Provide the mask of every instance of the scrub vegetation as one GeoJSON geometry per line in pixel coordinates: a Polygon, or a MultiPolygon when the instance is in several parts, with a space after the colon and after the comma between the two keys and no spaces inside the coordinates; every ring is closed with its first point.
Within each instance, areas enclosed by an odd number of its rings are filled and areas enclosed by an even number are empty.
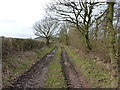
{"type": "Polygon", "coordinates": [[[11,85],[11,83],[25,72],[33,65],[42,57],[48,52],[52,50],[54,46],[46,47],[43,42],[41,42],[29,39],[18,39],[14,38],[16,39],[8,38],[4,38],[2,39],[3,43],[3,52],[4,56],[3,54],[2,65],[3,80],[2,83],[3,81],[3,86],[7,86],[11,85]],[[20,45],[22,44],[23,46],[20,45]],[[13,45],[17,45],[15,46],[13,45]],[[18,48],[17,46],[18,45],[18,48]],[[23,50],[20,50],[21,49],[23,50]]]}
{"type": "Polygon", "coordinates": [[[96,88],[112,88],[113,85],[114,87],[114,88],[118,86],[118,81],[119,79],[116,75],[115,78],[111,79],[112,70],[111,72],[111,70],[106,68],[106,65],[102,63],[95,60],[94,58],[82,57],[78,51],[72,48],[68,47],[66,47],[66,49],[71,59],[75,64],[76,66],[79,71],[80,72],[81,72],[83,76],[85,76],[89,83],[90,83],[91,87],[96,88]]]}

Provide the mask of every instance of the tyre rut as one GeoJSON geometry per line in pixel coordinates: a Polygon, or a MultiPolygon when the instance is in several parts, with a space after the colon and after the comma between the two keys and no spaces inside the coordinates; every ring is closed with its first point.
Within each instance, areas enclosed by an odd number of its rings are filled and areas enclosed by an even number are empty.
{"type": "Polygon", "coordinates": [[[68,89],[77,88],[82,88],[80,89],[85,88],[90,88],[87,82],[83,76],[77,71],[74,64],[69,58],[64,48],[65,47],[60,48],[62,49],[61,56],[62,71],[63,71],[67,84],[68,89]]]}
{"type": "Polygon", "coordinates": [[[52,51],[48,53],[42,58],[34,65],[25,73],[15,81],[12,85],[13,88],[44,88],[44,82],[47,77],[47,74],[49,70],[49,64],[58,48],[59,47],[55,47],[52,51]]]}

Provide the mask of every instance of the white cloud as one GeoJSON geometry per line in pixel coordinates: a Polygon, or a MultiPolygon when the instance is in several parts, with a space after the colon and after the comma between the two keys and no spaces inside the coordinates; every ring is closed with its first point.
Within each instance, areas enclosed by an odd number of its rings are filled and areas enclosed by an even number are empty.
{"type": "MultiPolygon", "coordinates": [[[[28,39],[31,34],[33,38],[34,37],[32,26],[34,23],[40,19],[42,19],[45,13],[44,9],[42,8],[51,1],[49,0],[0,0],[0,37],[1,35],[8,36],[16,36],[22,33],[24,33],[26,38],[28,35],[28,39]]],[[[24,34],[22,37],[24,38],[24,34]]]]}

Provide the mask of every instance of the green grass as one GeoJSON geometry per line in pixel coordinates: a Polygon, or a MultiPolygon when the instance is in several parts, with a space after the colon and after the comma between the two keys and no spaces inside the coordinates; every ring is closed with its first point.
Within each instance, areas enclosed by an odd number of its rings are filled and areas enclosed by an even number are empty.
{"type": "MultiPolygon", "coordinates": [[[[38,57],[36,54],[36,56],[32,54],[31,55],[27,55],[26,57],[26,55],[21,57],[21,56],[14,55],[9,57],[4,60],[3,69],[4,71],[9,72],[9,74],[2,76],[4,77],[3,82],[4,83],[8,83],[12,82],[15,78],[20,76],[32,66],[32,63],[33,65],[36,61],[37,63],[38,58],[36,57],[38,57]]],[[[52,47],[46,47],[42,50],[37,53],[39,56],[39,58],[43,57],[43,56],[54,48],[54,46],[50,46],[52,47]]]]}
{"type": "Polygon", "coordinates": [[[84,74],[82,75],[85,76],[89,83],[90,83],[91,87],[96,88],[104,88],[117,87],[118,83],[118,78],[115,78],[111,79],[110,73],[112,73],[110,70],[106,69],[105,68],[102,64],[98,63],[96,63],[94,59],[88,58],[81,58],[79,55],[79,53],[77,53],[73,50],[72,50],[68,47],[66,47],[66,49],[68,53],[71,58],[71,61],[72,59],[80,72],[80,73],[84,74]]]}
{"type": "Polygon", "coordinates": [[[61,64],[60,62],[61,58],[60,53],[61,55],[61,49],[59,48],[57,52],[56,52],[53,60],[51,61],[50,66],[50,67],[47,80],[46,79],[45,86],[47,88],[65,88],[66,86],[66,80],[65,82],[63,74],[61,64]]]}
{"type": "Polygon", "coordinates": [[[46,48],[45,49],[38,52],[39,57],[40,56],[44,56],[46,53],[51,51],[54,47],[55,46],[51,46],[46,48]]]}

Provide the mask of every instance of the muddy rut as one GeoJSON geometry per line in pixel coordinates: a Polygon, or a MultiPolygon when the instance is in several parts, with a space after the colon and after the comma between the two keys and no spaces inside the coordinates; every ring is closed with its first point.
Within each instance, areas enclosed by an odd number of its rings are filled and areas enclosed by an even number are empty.
{"type": "MultiPolygon", "coordinates": [[[[54,55],[58,48],[57,45],[52,51],[48,53],[43,57],[35,64],[25,73],[15,81],[12,85],[13,86],[7,87],[11,90],[17,90],[19,89],[17,88],[22,88],[21,90],[23,90],[24,87],[25,90],[29,90],[29,89],[31,90],[33,87],[33,89],[38,88],[45,88],[44,84],[48,74],[50,61],[51,61],[54,55]],[[15,89],[16,87],[17,89],[15,89]]],[[[81,74],[80,76],[80,74],[76,69],[74,64],[69,58],[67,54],[67,53],[63,47],[60,49],[62,49],[61,56],[61,60],[62,70],[67,83],[67,87],[68,89],[77,88],[90,88],[88,84],[88,83],[84,77],[83,78],[81,74]]],[[[3,90],[5,89],[4,87],[3,90]]]]}
{"type": "Polygon", "coordinates": [[[80,74],[76,69],[74,64],[69,58],[67,54],[67,53],[63,47],[62,48],[61,58],[62,64],[62,68],[65,78],[67,82],[67,86],[69,89],[76,88],[90,88],[90,85],[89,87],[88,83],[82,75],[80,75],[80,74]]]}
{"type": "Polygon", "coordinates": [[[32,69],[30,69],[16,81],[11,85],[14,85],[10,88],[14,87],[12,88],[44,88],[44,82],[47,77],[47,74],[49,70],[49,64],[53,57],[55,52],[57,51],[58,47],[55,47],[52,51],[48,53],[42,58],[34,65],[30,68],[32,69]]]}

